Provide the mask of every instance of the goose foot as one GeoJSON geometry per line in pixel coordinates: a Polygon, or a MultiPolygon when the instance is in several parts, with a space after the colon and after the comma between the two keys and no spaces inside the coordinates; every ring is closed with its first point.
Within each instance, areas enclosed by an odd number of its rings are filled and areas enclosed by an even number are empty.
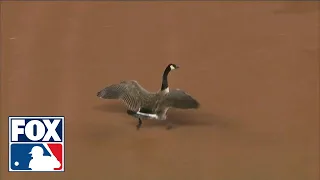
{"type": "Polygon", "coordinates": [[[169,130],[173,128],[173,124],[172,123],[168,123],[166,127],[167,130],[169,130]]]}
{"type": "Polygon", "coordinates": [[[138,124],[136,126],[137,130],[139,130],[141,128],[142,122],[140,118],[137,120],[139,120],[138,124]]]}

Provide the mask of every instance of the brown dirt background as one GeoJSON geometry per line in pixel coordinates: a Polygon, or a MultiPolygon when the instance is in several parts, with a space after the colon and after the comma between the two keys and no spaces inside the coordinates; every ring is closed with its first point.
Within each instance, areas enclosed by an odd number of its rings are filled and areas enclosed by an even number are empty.
{"type": "Polygon", "coordinates": [[[2,2],[1,7],[1,129],[1,179],[10,180],[107,180],[178,180],[319,180],[319,11],[319,2],[205,2],[201,3],[181,2],[101,2],[2,2]],[[7,173],[7,115],[64,115],[66,119],[66,173],[7,173]],[[123,105],[114,101],[103,101],[95,96],[97,91],[109,84],[130,79],[138,80],[143,86],[152,91],[159,90],[163,68],[172,61],[182,67],[170,75],[170,87],[184,89],[201,102],[201,109],[194,111],[171,111],[168,118],[177,126],[170,131],[165,130],[164,122],[148,121],[139,132],[135,128],[136,121],[125,114],[123,105]]]}

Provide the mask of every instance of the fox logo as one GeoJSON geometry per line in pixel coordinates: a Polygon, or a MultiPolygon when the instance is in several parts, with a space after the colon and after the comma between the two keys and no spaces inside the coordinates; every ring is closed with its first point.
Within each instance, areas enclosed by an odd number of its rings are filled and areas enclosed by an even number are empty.
{"type": "Polygon", "coordinates": [[[9,119],[9,171],[64,171],[64,116],[44,117],[30,117],[10,116],[9,119]]]}

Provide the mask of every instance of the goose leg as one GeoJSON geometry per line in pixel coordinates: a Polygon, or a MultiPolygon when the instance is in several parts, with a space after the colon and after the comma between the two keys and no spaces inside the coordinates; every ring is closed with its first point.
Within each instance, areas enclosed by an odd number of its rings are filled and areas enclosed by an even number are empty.
{"type": "Polygon", "coordinates": [[[138,118],[139,121],[137,125],[136,126],[138,131],[141,127],[142,123],[142,122],[140,118],[138,118]]]}

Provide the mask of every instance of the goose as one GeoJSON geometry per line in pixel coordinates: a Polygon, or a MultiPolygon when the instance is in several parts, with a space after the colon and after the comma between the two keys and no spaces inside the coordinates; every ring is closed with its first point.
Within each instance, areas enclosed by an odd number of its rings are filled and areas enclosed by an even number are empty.
{"type": "MultiPolygon", "coordinates": [[[[167,116],[167,112],[169,108],[186,109],[196,109],[200,106],[199,102],[190,95],[184,91],[180,89],[174,89],[170,90],[168,84],[168,76],[171,71],[179,68],[179,66],[171,63],[165,69],[163,73],[162,80],[161,89],[156,92],[150,92],[141,86],[136,80],[132,80],[122,81],[117,84],[112,84],[108,86],[97,92],[97,96],[102,99],[111,99],[120,100],[126,105],[127,109],[127,114],[139,120],[136,126],[138,131],[141,127],[142,123],[142,119],[166,120],[167,116]]],[[[171,125],[167,125],[167,129],[171,129],[171,125]]]]}

